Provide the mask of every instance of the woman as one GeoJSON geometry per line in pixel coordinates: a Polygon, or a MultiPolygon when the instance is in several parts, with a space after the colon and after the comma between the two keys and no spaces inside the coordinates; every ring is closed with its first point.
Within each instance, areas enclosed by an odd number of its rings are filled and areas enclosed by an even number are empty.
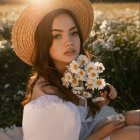
{"type": "Polygon", "coordinates": [[[82,109],[78,106],[81,102],[77,96],[69,89],[62,86],[61,79],[65,70],[65,66],[67,65],[80,54],[84,54],[82,47],[83,43],[88,37],[92,27],[93,21],[93,12],[91,4],[88,0],[50,0],[52,1],[43,0],[39,2],[33,2],[28,6],[17,20],[14,26],[12,34],[12,39],[14,51],[21,60],[32,66],[33,72],[29,80],[26,97],[24,101],[23,128],[24,140],[76,140],[80,139],[89,140],[93,140],[110,139],[110,135],[112,140],[131,140],[129,139],[138,140],[138,135],[139,127],[137,115],[140,111],[135,111],[131,114],[127,115],[127,121],[136,125],[134,126],[123,127],[126,125],[119,121],[113,120],[109,121],[107,118],[93,120],[89,122],[84,121],[90,116],[93,115],[98,111],[98,107],[92,104],[92,102],[88,99],[88,106],[89,110],[87,114],[87,109],[82,109]],[[133,122],[128,120],[128,118],[133,116],[137,119],[133,122]]]}

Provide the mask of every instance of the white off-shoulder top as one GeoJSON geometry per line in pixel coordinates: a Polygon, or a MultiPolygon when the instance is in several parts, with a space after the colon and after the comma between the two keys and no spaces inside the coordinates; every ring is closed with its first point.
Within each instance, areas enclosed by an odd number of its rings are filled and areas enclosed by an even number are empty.
{"type": "Polygon", "coordinates": [[[24,107],[23,120],[22,124],[23,128],[24,140],[78,140],[81,127],[81,121],[79,112],[77,108],[73,103],[69,102],[65,102],[61,99],[58,97],[54,95],[44,95],[30,102],[24,107]]]}
{"type": "Polygon", "coordinates": [[[77,106],[71,102],[65,101],[64,101],[59,97],[55,95],[52,95],[44,94],[40,87],[41,86],[37,84],[34,88],[33,92],[40,93],[41,96],[36,99],[31,101],[27,104],[24,106],[23,117],[22,125],[23,129],[23,140],[79,140],[80,131],[82,128],[81,122],[85,120],[87,113],[87,109],[83,106],[77,106]]]}
{"type": "Polygon", "coordinates": [[[39,93],[41,96],[31,101],[27,104],[24,106],[23,117],[22,125],[23,131],[23,140],[85,140],[85,139],[91,131],[95,130],[98,123],[99,122],[101,122],[100,124],[102,124],[102,122],[97,118],[92,120],[92,117],[86,118],[88,111],[87,104],[85,101],[84,105],[78,106],[77,106],[71,102],[65,101],[64,101],[59,97],[55,95],[44,94],[44,93],[43,89],[42,91],[39,84],[38,84],[34,86],[33,92],[39,93]]]}

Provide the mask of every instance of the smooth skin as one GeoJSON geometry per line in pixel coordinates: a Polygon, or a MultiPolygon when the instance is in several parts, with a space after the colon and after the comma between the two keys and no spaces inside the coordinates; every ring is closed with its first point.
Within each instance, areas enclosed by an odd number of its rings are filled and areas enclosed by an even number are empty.
{"type": "Polygon", "coordinates": [[[80,51],[80,38],[78,32],[78,30],[74,22],[71,17],[66,14],[59,14],[54,20],[52,26],[52,31],[53,41],[52,45],[50,49],[50,55],[54,62],[56,67],[59,71],[63,73],[65,69],[65,66],[71,62],[71,61],[77,57],[80,51]]]}

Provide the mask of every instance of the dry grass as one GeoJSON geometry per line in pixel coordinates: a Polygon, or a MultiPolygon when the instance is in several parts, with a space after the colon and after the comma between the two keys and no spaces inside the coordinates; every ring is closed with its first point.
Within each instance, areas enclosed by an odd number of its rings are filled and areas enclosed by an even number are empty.
{"type": "Polygon", "coordinates": [[[6,4],[4,5],[0,5],[0,12],[12,12],[13,11],[18,12],[22,11],[23,8],[24,10],[25,5],[15,5],[9,4],[11,5],[6,4]]]}
{"type": "Polygon", "coordinates": [[[94,9],[100,10],[102,11],[106,11],[110,10],[108,11],[113,10],[123,10],[124,8],[128,8],[134,10],[139,10],[140,6],[140,4],[138,3],[97,3],[99,4],[95,3],[97,4],[93,4],[94,9]]]}
{"type": "MultiPolygon", "coordinates": [[[[97,10],[105,11],[109,11],[113,9],[113,10],[117,9],[118,11],[118,9],[123,10],[124,8],[128,8],[134,10],[139,10],[140,6],[140,4],[138,3],[97,3],[99,4],[95,3],[97,4],[93,4],[94,9],[97,10]]],[[[10,4],[12,5],[4,4],[6,5],[0,5],[0,12],[16,11],[20,11],[19,12],[27,5],[14,5],[10,4]]]]}
{"type": "MultiPolygon", "coordinates": [[[[94,6],[93,7],[95,11],[95,19],[96,21],[96,17],[100,17],[103,21],[103,19],[112,18],[110,19],[115,18],[119,19],[124,18],[128,16],[128,18],[135,17],[138,19],[140,19],[140,4],[138,3],[96,3],[92,5],[94,6]]],[[[8,15],[14,11],[15,14],[19,13],[23,10],[26,5],[14,5],[16,4],[12,5],[13,4],[9,5],[8,4],[6,5],[0,5],[0,13],[4,13],[2,14],[8,13],[8,15]]]]}
{"type": "Polygon", "coordinates": [[[140,19],[140,4],[138,3],[99,3],[97,4],[93,4],[93,7],[95,11],[95,16],[98,15],[96,16],[103,18],[101,19],[106,18],[111,18],[120,19],[127,18],[125,19],[132,18],[140,19]],[[100,16],[100,12],[97,11],[101,11],[102,13],[100,16]]]}

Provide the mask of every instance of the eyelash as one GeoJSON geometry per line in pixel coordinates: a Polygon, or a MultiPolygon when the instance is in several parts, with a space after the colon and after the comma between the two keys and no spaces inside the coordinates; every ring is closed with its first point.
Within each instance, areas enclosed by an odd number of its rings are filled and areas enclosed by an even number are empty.
{"type": "Polygon", "coordinates": [[[71,34],[74,35],[75,35],[76,32],[76,35],[79,35],[78,31],[75,31],[71,34]]]}
{"type": "MultiPolygon", "coordinates": [[[[61,36],[61,34],[57,34],[53,36],[54,39],[58,39],[59,36],[61,36]]],[[[78,31],[75,31],[71,33],[73,35],[79,35],[78,31]],[[75,34],[75,33],[76,33],[77,34],[75,34]]]]}
{"type": "Polygon", "coordinates": [[[62,35],[58,34],[56,35],[54,35],[53,38],[56,39],[60,36],[62,35]]]}

